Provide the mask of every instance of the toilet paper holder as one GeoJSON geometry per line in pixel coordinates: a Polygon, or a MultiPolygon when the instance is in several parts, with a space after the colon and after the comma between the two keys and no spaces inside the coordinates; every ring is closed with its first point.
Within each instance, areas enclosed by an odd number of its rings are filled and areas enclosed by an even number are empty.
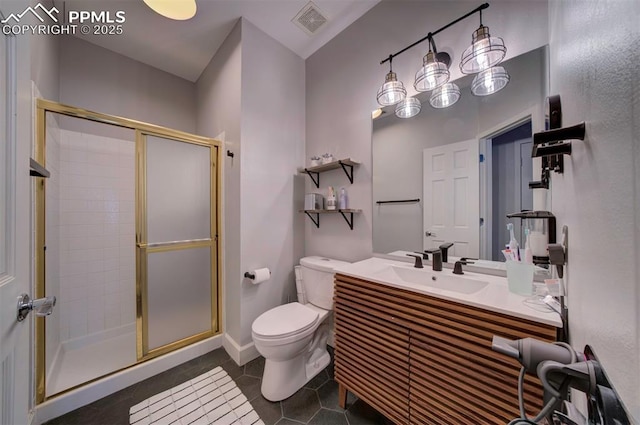
{"type": "Polygon", "coordinates": [[[254,284],[258,284],[265,281],[269,280],[271,276],[271,271],[267,268],[259,268],[257,269],[248,271],[244,273],[244,277],[254,284]]]}

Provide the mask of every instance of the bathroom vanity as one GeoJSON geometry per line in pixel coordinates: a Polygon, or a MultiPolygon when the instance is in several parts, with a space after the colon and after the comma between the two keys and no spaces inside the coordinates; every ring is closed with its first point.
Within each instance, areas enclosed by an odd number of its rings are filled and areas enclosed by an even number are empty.
{"type": "MultiPolygon", "coordinates": [[[[505,278],[466,272],[463,276],[452,275],[451,269],[433,273],[429,268],[416,269],[409,263],[378,258],[372,258],[337,269],[335,277],[335,378],[340,387],[340,406],[345,407],[348,390],[352,392],[397,424],[503,424],[519,415],[517,385],[520,364],[491,350],[491,342],[494,334],[511,339],[531,337],[546,341],[554,341],[562,322],[556,313],[536,310],[522,303],[526,298],[509,292],[505,278]]],[[[542,409],[542,388],[536,376],[525,376],[525,405],[530,416],[542,409]]]]}

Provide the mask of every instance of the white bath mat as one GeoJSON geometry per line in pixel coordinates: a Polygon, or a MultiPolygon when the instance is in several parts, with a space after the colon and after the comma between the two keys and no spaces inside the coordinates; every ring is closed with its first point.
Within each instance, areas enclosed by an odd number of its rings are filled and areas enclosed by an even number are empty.
{"type": "Polygon", "coordinates": [[[229,376],[220,366],[210,371],[182,384],[154,396],[130,408],[130,425],[207,425],[211,424],[220,425],[265,425],[247,399],[229,376]]]}

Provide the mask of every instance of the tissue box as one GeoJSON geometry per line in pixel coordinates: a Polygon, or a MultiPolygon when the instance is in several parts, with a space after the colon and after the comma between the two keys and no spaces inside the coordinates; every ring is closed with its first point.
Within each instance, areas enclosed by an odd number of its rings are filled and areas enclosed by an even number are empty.
{"type": "Polygon", "coordinates": [[[317,210],[324,209],[324,198],[322,194],[316,193],[309,193],[305,195],[305,201],[304,210],[317,210]]]}

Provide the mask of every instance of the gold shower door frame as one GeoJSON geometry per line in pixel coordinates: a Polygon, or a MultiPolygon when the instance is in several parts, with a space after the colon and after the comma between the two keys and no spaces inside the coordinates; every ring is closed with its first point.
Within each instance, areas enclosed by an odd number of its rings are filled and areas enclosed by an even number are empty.
{"type": "MultiPolygon", "coordinates": [[[[222,147],[220,141],[160,126],[116,116],[96,112],[42,99],[36,99],[36,140],[34,156],[39,163],[46,166],[46,113],[49,112],[134,130],[135,140],[136,181],[135,185],[136,283],[136,343],[137,361],[129,367],[221,333],[222,302],[222,274],[221,241],[222,237],[221,216],[221,173],[222,147]],[[187,242],[147,245],[146,159],[146,136],[155,136],[179,142],[208,147],[210,152],[210,238],[187,242]],[[148,254],[202,247],[210,247],[211,277],[211,329],[150,350],[148,345],[147,258],[148,254]]],[[[35,298],[47,297],[45,290],[45,251],[46,247],[45,230],[45,181],[41,178],[35,189],[35,298]]],[[[45,319],[35,321],[36,345],[36,403],[41,403],[46,400],[45,389],[46,366],[45,361],[45,319]]]]}

